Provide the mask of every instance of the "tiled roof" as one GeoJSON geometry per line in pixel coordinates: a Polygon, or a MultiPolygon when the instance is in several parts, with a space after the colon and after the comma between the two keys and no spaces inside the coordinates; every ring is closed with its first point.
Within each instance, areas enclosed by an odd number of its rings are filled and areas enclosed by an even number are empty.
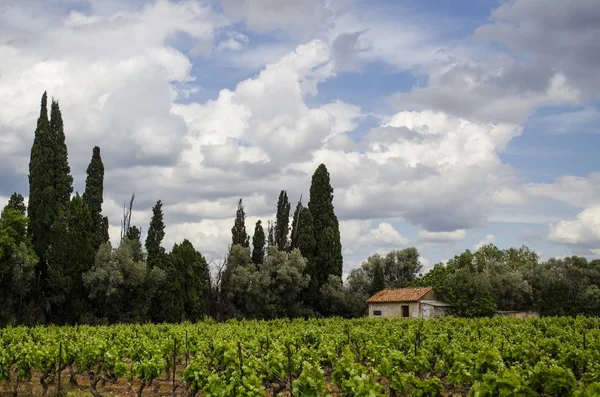
{"type": "Polygon", "coordinates": [[[432,291],[432,287],[423,287],[421,288],[408,288],[389,290],[391,289],[386,289],[379,292],[367,300],[368,303],[382,303],[405,302],[417,302],[421,298],[428,292],[432,291]]]}

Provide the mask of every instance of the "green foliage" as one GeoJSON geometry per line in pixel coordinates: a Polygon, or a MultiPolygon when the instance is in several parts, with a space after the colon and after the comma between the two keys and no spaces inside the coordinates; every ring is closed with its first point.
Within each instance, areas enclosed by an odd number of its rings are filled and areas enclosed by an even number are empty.
{"type": "Polygon", "coordinates": [[[160,265],[165,274],[164,282],[157,292],[158,296],[154,304],[155,321],[178,322],[188,320],[195,321],[201,319],[207,309],[210,286],[210,277],[208,265],[201,253],[196,250],[190,241],[186,239],[180,244],[175,244],[165,261],[160,265]]]}
{"type": "Polygon", "coordinates": [[[252,244],[253,248],[252,253],[252,262],[257,265],[262,265],[264,261],[265,255],[265,247],[266,243],[265,234],[263,229],[261,219],[256,222],[254,233],[252,240],[252,244]]]}
{"type": "Polygon", "coordinates": [[[348,278],[349,286],[351,290],[365,294],[371,295],[378,291],[387,288],[393,289],[406,287],[415,283],[417,274],[422,267],[419,261],[419,255],[416,248],[411,247],[401,250],[394,250],[383,256],[377,254],[373,255],[361,264],[361,267],[352,270],[348,278]]]}
{"type": "Polygon", "coordinates": [[[312,363],[308,361],[304,361],[302,364],[302,371],[299,377],[293,384],[293,394],[296,395],[311,397],[324,397],[329,395],[326,386],[324,372],[317,363],[312,363]]]}
{"type": "Polygon", "coordinates": [[[28,231],[36,253],[41,261],[38,273],[45,277],[47,254],[51,235],[50,230],[58,214],[58,209],[56,201],[54,155],[56,150],[55,142],[51,133],[47,110],[47,95],[45,91],[42,97],[40,115],[38,119],[33,143],[31,149],[29,168],[29,191],[28,212],[29,222],[28,231]]]}
{"type": "Polygon", "coordinates": [[[264,264],[259,267],[250,262],[247,253],[247,247],[234,246],[228,262],[226,285],[226,298],[230,305],[229,309],[234,317],[240,317],[266,319],[285,317],[296,317],[303,313],[302,303],[299,298],[302,291],[308,285],[309,277],[305,275],[306,261],[297,249],[291,252],[281,251],[274,247],[271,248],[264,264]]]}
{"type": "Polygon", "coordinates": [[[293,216],[291,229],[290,244],[290,251],[298,247],[298,234],[299,222],[300,214],[304,207],[303,206],[301,201],[303,197],[301,197],[296,206],[293,216]]]}
{"type": "Polygon", "coordinates": [[[401,250],[393,250],[386,255],[383,261],[386,288],[403,288],[408,286],[416,277],[422,266],[419,261],[419,254],[417,249],[412,247],[401,250]]]}
{"type": "Polygon", "coordinates": [[[135,225],[130,227],[126,235],[127,239],[130,241],[132,253],[132,257],[134,261],[142,261],[144,258],[144,254],[142,249],[141,238],[141,232],[139,228],[135,225]]]}
{"type": "Polygon", "coordinates": [[[325,283],[330,275],[335,275],[341,277],[343,261],[338,219],[335,214],[333,204],[333,189],[330,183],[330,176],[324,164],[321,164],[313,174],[310,189],[310,198],[308,204],[308,208],[312,217],[314,229],[314,236],[316,244],[313,258],[315,265],[312,269],[311,278],[315,281],[318,288],[325,283]]]}
{"type": "Polygon", "coordinates": [[[24,197],[20,194],[19,194],[15,192],[10,196],[8,203],[5,208],[6,209],[10,209],[17,210],[21,215],[25,216],[26,214],[26,206],[24,202],[24,197]]]}
{"type": "Polygon", "coordinates": [[[161,245],[165,234],[164,230],[165,226],[163,220],[162,203],[159,199],[152,209],[153,214],[150,223],[145,243],[145,246],[147,254],[147,263],[150,268],[157,266],[161,266],[161,262],[165,260],[165,250],[161,245]]]}
{"type": "Polygon", "coordinates": [[[114,249],[111,247],[110,243],[102,244],[96,255],[94,266],[87,272],[83,276],[84,285],[95,308],[95,316],[100,319],[105,319],[111,322],[141,322],[149,320],[149,311],[152,299],[165,279],[165,272],[159,268],[149,268],[144,261],[135,261],[133,257],[133,243],[126,238],[120,246],[114,249]]]}
{"type": "Polygon", "coordinates": [[[94,240],[95,232],[92,214],[83,198],[76,194],[66,208],[59,211],[60,216],[53,226],[53,231],[56,236],[55,241],[49,254],[48,277],[49,298],[51,306],[49,317],[54,323],[70,323],[77,322],[88,312],[87,297],[83,284],[82,275],[92,267],[95,257],[94,240]]]}
{"type": "Polygon", "coordinates": [[[245,215],[243,203],[240,197],[238,204],[234,225],[231,230],[232,232],[232,246],[239,245],[245,247],[249,247],[249,237],[246,231],[245,222],[245,215]]]}
{"type": "Polygon", "coordinates": [[[291,208],[286,191],[282,190],[280,193],[277,206],[276,221],[274,231],[274,239],[275,244],[280,251],[286,250],[289,246],[288,239],[288,235],[290,230],[289,225],[290,210],[291,208]]]}
{"type": "Polygon", "coordinates": [[[68,150],[66,145],[63,121],[58,101],[52,100],[50,116],[50,130],[54,143],[54,155],[52,160],[54,164],[54,181],[56,200],[60,208],[69,204],[73,190],[73,179],[68,161],[68,150]]]}
{"type": "Polygon", "coordinates": [[[91,212],[94,225],[94,248],[97,250],[102,243],[108,242],[107,229],[108,219],[102,216],[103,191],[104,177],[104,166],[101,158],[99,146],[93,148],[92,158],[86,172],[87,174],[85,186],[85,191],[82,197],[87,204],[91,212]]]}
{"type": "Polygon", "coordinates": [[[384,289],[385,289],[385,280],[384,271],[383,267],[381,263],[376,263],[374,267],[373,274],[373,279],[371,287],[371,294],[374,294],[384,289]]]}
{"type": "Polygon", "coordinates": [[[2,211],[0,218],[0,292],[0,326],[25,321],[27,317],[25,299],[30,291],[34,276],[35,266],[38,259],[26,235],[27,219],[19,207],[9,203],[2,211]]]}

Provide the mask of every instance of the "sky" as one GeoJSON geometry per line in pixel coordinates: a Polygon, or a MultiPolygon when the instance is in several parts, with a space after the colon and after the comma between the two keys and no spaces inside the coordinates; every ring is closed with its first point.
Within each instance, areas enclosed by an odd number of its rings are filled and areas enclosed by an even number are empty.
{"type": "Polygon", "coordinates": [[[311,175],[321,162],[328,167],[334,192],[334,207],[340,222],[345,275],[372,254],[417,246],[425,270],[464,251],[492,242],[501,248],[528,246],[544,258],[580,255],[593,258],[600,254],[600,162],[595,152],[600,145],[600,12],[596,0],[375,0],[0,0],[0,204],[14,191],[28,196],[28,161],[43,91],[60,102],[76,192],[84,192],[86,169],[95,145],[100,147],[105,169],[104,214],[109,217],[111,241],[118,241],[124,203],[136,192],[132,222],[147,231],[153,203],[162,199],[166,226],[165,249],[187,238],[210,260],[219,260],[227,253],[238,198],[243,198],[250,235],[257,220],[274,220],[279,190],[287,190],[293,209],[300,198],[307,204],[311,175]]]}

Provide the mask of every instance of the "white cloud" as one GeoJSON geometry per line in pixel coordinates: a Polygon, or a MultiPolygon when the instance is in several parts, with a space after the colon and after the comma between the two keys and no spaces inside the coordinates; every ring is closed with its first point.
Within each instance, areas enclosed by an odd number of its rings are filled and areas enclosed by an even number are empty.
{"type": "Polygon", "coordinates": [[[456,60],[434,63],[429,67],[428,78],[428,85],[424,87],[414,87],[410,92],[396,94],[391,101],[398,107],[429,108],[443,111],[457,116],[489,122],[523,123],[538,106],[558,104],[576,104],[580,102],[579,91],[571,86],[564,75],[547,70],[540,70],[532,65],[517,63],[509,59],[498,60],[502,66],[498,66],[488,60],[479,62],[471,60],[456,60]]]}
{"type": "Polygon", "coordinates": [[[600,195],[600,173],[592,173],[585,177],[568,175],[557,177],[554,183],[532,183],[525,185],[525,191],[532,197],[538,199],[542,198],[561,201],[580,208],[588,207],[598,203],[600,195]]]}
{"type": "Polygon", "coordinates": [[[591,248],[596,248],[600,247],[600,206],[596,205],[585,210],[578,214],[577,219],[573,220],[562,220],[556,223],[550,224],[550,228],[548,238],[551,241],[563,244],[591,248]]]}
{"type": "Polygon", "coordinates": [[[111,220],[111,237],[118,235],[122,204],[136,191],[133,223],[146,229],[155,200],[163,199],[167,233],[165,248],[187,237],[206,255],[218,259],[228,246],[237,198],[244,197],[249,233],[258,217],[271,220],[279,189],[287,189],[293,203],[302,192],[306,204],[311,175],[320,162],[327,165],[335,191],[334,204],[339,218],[347,264],[359,263],[351,256],[405,247],[410,242],[392,226],[391,218],[422,226],[421,241],[462,241],[469,227],[484,225],[497,205],[522,205],[537,197],[553,197],[587,207],[597,197],[594,179],[557,181],[566,190],[553,195],[556,184],[516,187],[514,170],[499,158],[511,140],[523,132],[518,123],[537,103],[578,101],[578,93],[559,72],[537,76],[514,65],[486,69],[486,65],[452,61],[436,42],[437,26],[423,33],[421,23],[407,14],[400,20],[354,5],[342,13],[337,2],[324,10],[320,1],[304,3],[235,0],[225,2],[227,17],[244,19],[247,27],[258,31],[285,30],[297,38],[306,27],[308,39],[298,46],[289,37],[264,44],[251,42],[249,37],[230,28],[229,21],[198,1],[158,1],[149,4],[133,3],[122,9],[118,2],[94,2],[93,12],[57,14],[39,20],[22,10],[23,31],[7,33],[6,15],[0,22],[1,81],[0,90],[0,156],[10,164],[0,164],[0,176],[13,191],[12,175],[26,181],[28,159],[41,93],[46,90],[61,101],[71,165],[80,192],[93,145],[100,145],[106,169],[104,211],[111,220]],[[367,133],[360,144],[349,137],[363,119],[366,103],[350,104],[334,98],[315,99],[321,84],[343,70],[356,70],[373,59],[419,74],[418,68],[429,64],[431,86],[407,95],[411,103],[425,105],[427,109],[397,112],[367,133]],[[192,75],[192,56],[210,52],[261,71],[203,103],[190,95],[201,89],[192,75]],[[188,52],[174,45],[181,38],[188,52]],[[527,82],[525,92],[519,90],[521,80],[527,82]]]}
{"type": "Polygon", "coordinates": [[[432,232],[425,230],[420,230],[418,234],[419,240],[425,242],[437,243],[441,243],[454,242],[462,240],[466,237],[466,231],[463,229],[459,229],[454,231],[448,232],[432,232]]]}
{"type": "Polygon", "coordinates": [[[353,220],[349,221],[340,221],[340,230],[343,249],[345,255],[351,255],[359,253],[365,249],[377,249],[384,252],[405,247],[409,244],[409,240],[403,236],[390,224],[386,222],[380,222],[376,227],[372,227],[374,222],[370,220],[360,221],[353,220]]]}
{"type": "Polygon", "coordinates": [[[474,248],[472,249],[477,250],[483,246],[489,244],[494,244],[496,240],[496,239],[495,235],[491,234],[488,234],[481,240],[472,247],[474,248]]]}

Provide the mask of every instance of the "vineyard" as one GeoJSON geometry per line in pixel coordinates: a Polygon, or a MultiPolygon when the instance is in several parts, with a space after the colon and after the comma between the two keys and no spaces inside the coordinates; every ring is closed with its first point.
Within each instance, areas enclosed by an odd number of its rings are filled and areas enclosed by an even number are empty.
{"type": "Polygon", "coordinates": [[[0,393],[7,396],[54,395],[211,396],[449,396],[600,396],[600,318],[564,318],[520,319],[502,318],[491,319],[371,320],[367,319],[349,320],[333,319],[258,321],[203,322],[172,325],[54,326],[29,328],[21,327],[0,329],[0,377],[3,382],[0,393]]]}

